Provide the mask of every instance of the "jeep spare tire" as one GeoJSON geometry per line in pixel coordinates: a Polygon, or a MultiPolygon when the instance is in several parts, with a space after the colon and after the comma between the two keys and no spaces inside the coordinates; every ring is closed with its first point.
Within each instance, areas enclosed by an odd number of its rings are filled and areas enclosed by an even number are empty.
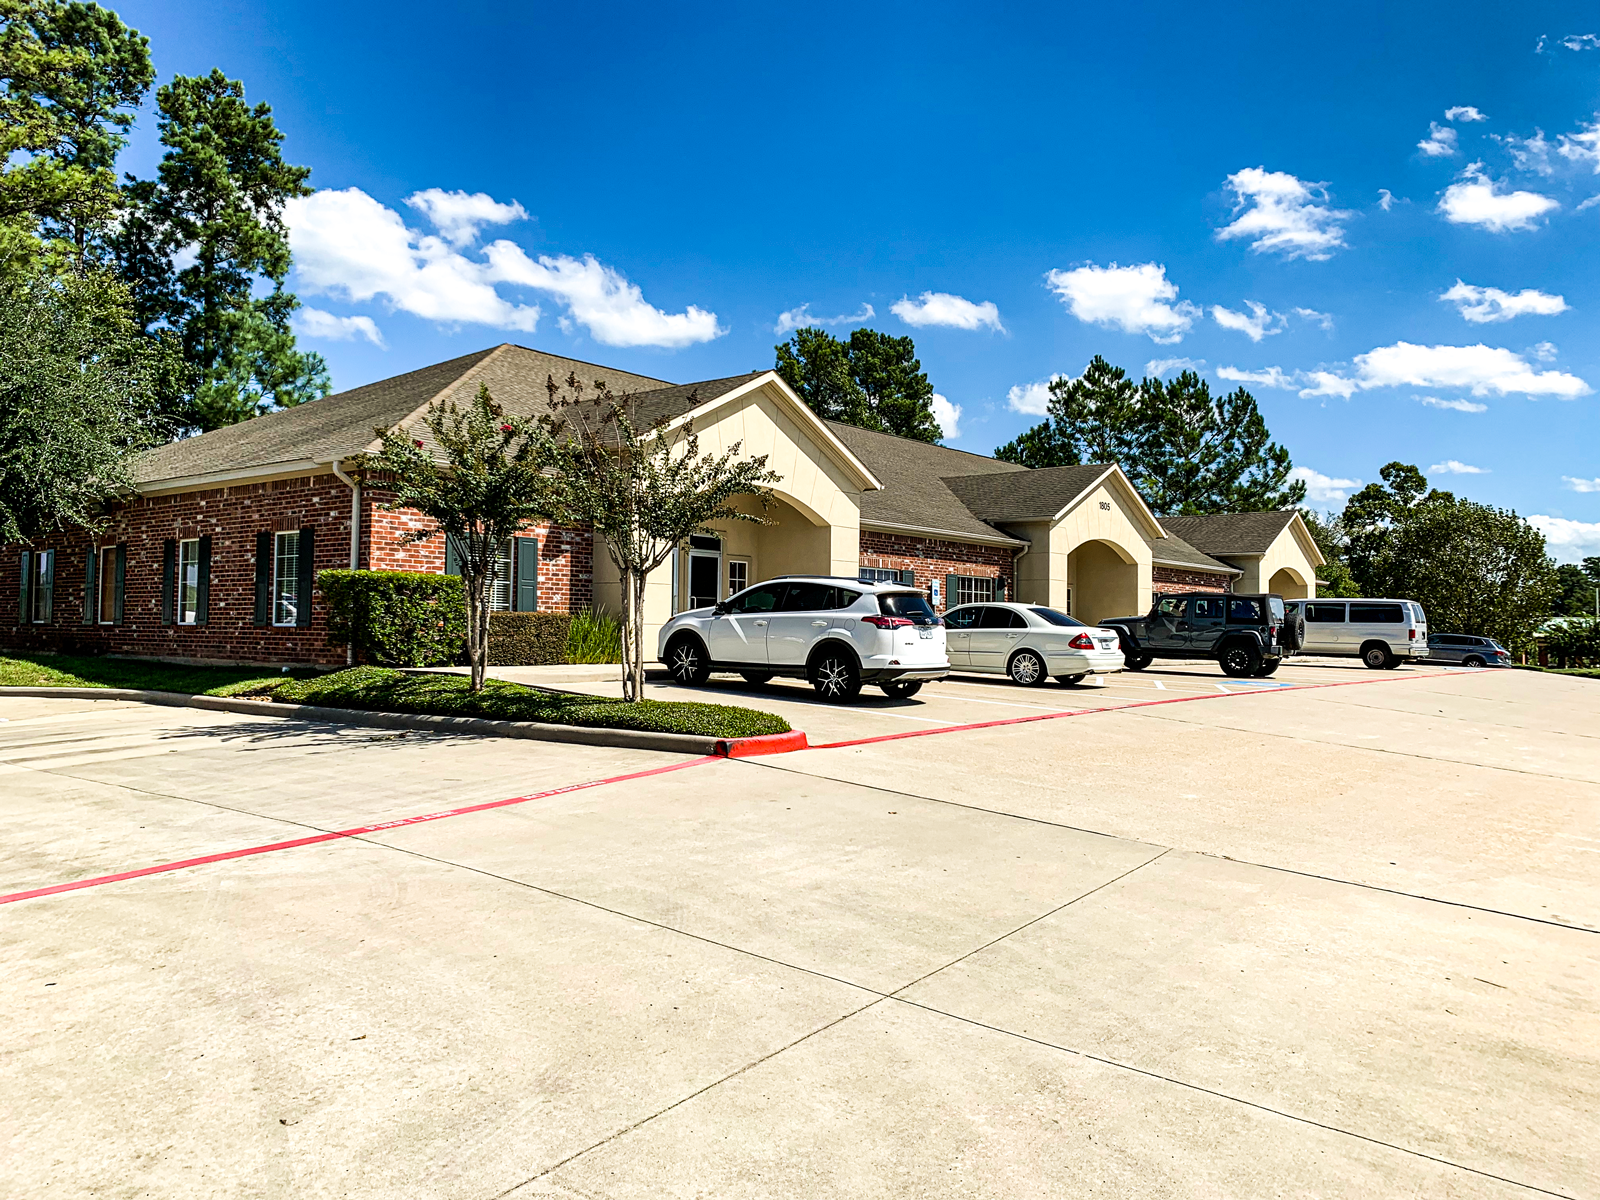
{"type": "Polygon", "coordinates": [[[1286,614],[1286,618],[1280,629],[1280,644],[1286,652],[1297,652],[1305,646],[1305,621],[1301,612],[1286,614]]]}

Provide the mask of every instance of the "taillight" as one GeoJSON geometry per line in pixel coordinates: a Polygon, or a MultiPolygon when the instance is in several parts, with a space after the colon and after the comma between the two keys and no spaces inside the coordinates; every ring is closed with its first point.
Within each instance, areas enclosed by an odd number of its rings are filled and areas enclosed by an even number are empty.
{"type": "Polygon", "coordinates": [[[910,626],[914,624],[909,618],[881,615],[869,615],[862,618],[863,622],[882,629],[890,629],[910,626]]]}
{"type": "Polygon", "coordinates": [[[1417,631],[1413,628],[1408,630],[1408,638],[1414,641],[1417,635],[1417,631]]]}
{"type": "Polygon", "coordinates": [[[1090,637],[1086,634],[1079,634],[1070,640],[1068,644],[1070,648],[1085,650],[1089,650],[1094,648],[1094,644],[1090,637]]]}

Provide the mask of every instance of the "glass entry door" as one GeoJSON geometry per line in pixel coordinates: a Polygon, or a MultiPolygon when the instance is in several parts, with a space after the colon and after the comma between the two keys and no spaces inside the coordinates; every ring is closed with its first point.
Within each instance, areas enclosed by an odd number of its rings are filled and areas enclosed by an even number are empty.
{"type": "Polygon", "coordinates": [[[688,582],[688,609],[711,607],[717,604],[722,597],[722,551],[720,538],[694,536],[690,538],[688,582]]]}

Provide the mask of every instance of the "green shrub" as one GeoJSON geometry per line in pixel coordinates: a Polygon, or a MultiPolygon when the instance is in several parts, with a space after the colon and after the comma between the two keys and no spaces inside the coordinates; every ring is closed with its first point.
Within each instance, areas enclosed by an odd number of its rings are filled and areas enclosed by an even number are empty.
{"type": "Polygon", "coordinates": [[[617,618],[603,610],[586,610],[573,615],[569,631],[566,655],[566,661],[577,664],[609,664],[622,662],[622,627],[617,618]]]}
{"type": "Polygon", "coordinates": [[[413,675],[374,667],[358,667],[308,680],[283,682],[274,691],[273,698],[284,702],[365,710],[533,721],[577,726],[691,734],[722,738],[751,736],[789,732],[791,726],[779,716],[741,707],[678,701],[627,701],[613,697],[547,692],[490,678],[481,693],[472,694],[468,677],[454,674],[413,675]]]}
{"type": "Polygon", "coordinates": [[[565,661],[572,617],[568,614],[541,612],[495,612],[490,614],[488,652],[488,666],[517,666],[557,664],[565,661]]]}
{"type": "Polygon", "coordinates": [[[1548,656],[1556,659],[1561,668],[1595,664],[1600,658],[1600,618],[1569,616],[1550,622],[1544,629],[1544,643],[1548,656]]]}
{"type": "Polygon", "coordinates": [[[351,646],[358,661],[403,666],[433,666],[453,664],[460,659],[466,635],[465,598],[459,576],[412,572],[356,570],[329,570],[318,573],[318,583],[329,611],[329,642],[351,646]]]}

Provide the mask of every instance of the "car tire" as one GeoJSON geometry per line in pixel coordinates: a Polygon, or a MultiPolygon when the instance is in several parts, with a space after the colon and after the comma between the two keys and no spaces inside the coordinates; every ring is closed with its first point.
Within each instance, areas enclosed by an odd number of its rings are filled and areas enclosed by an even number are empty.
{"type": "Polygon", "coordinates": [[[1461,665],[1465,667],[1476,668],[1482,668],[1486,666],[1486,661],[1480,657],[1475,655],[1471,655],[1464,658],[1461,665]]]}
{"type": "Polygon", "coordinates": [[[773,677],[772,673],[768,672],[740,672],[741,676],[749,685],[758,687],[767,684],[773,677]]]}
{"type": "Polygon", "coordinates": [[[884,694],[892,699],[907,699],[918,693],[923,685],[923,681],[892,681],[883,683],[879,685],[884,694]]]}
{"type": "Polygon", "coordinates": [[[1262,663],[1261,655],[1255,647],[1245,642],[1237,641],[1223,647],[1219,653],[1218,661],[1224,673],[1233,678],[1248,678],[1254,675],[1260,670],[1262,663]]]}
{"type": "Polygon", "coordinates": [[[1265,662],[1259,667],[1255,673],[1255,677],[1270,677],[1276,672],[1281,664],[1281,660],[1276,660],[1269,663],[1265,662]]]}
{"type": "Polygon", "coordinates": [[[1306,633],[1304,616],[1297,612],[1288,615],[1280,631],[1280,640],[1284,649],[1290,652],[1300,651],[1304,648],[1306,633]]]}
{"type": "Polygon", "coordinates": [[[1379,642],[1374,642],[1363,646],[1361,650],[1361,657],[1364,665],[1370,669],[1389,669],[1397,662],[1386,644],[1379,642]]]}
{"type": "Polygon", "coordinates": [[[1046,665],[1042,657],[1035,651],[1024,649],[1014,654],[1008,665],[1008,674],[1012,681],[1018,685],[1032,687],[1041,685],[1049,678],[1046,665]]]}
{"type": "Polygon", "coordinates": [[[1125,666],[1128,670],[1137,671],[1143,671],[1153,663],[1153,655],[1143,651],[1125,651],[1125,666]]]}
{"type": "Polygon", "coordinates": [[[832,701],[852,701],[859,695],[862,684],[859,668],[853,656],[847,651],[825,650],[817,655],[811,662],[808,674],[813,687],[822,699],[832,701]]]}
{"type": "Polygon", "coordinates": [[[671,642],[667,648],[665,660],[668,672],[673,681],[685,686],[700,686],[706,683],[710,676],[709,658],[705,648],[698,638],[688,635],[680,635],[671,642]]]}
{"type": "Polygon", "coordinates": [[[1056,677],[1058,683],[1068,687],[1080,685],[1087,676],[1085,672],[1080,674],[1064,675],[1056,677]]]}

